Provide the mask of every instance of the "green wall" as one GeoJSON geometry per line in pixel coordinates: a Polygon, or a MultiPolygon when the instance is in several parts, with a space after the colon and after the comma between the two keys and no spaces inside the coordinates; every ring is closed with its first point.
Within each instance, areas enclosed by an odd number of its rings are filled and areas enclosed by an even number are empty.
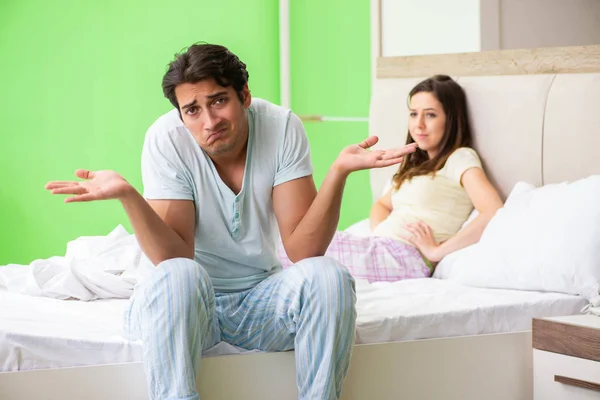
{"type": "Polygon", "coordinates": [[[71,179],[76,168],[118,170],[141,191],[140,153],[146,128],[159,116],[172,107],[162,95],[161,80],[167,64],[177,51],[196,41],[206,41],[226,45],[248,64],[253,94],[274,101],[279,101],[278,13],[276,0],[230,0],[226,3],[211,1],[179,2],[153,0],[101,1],[80,1],[2,0],[0,4],[0,84],[1,90],[0,123],[0,265],[11,263],[28,263],[34,259],[63,254],[68,241],[82,235],[105,235],[119,223],[131,229],[119,203],[114,201],[85,204],[64,204],[61,197],[51,195],[44,190],[46,181],[71,179]]]}
{"type": "MultiPolygon", "coordinates": [[[[339,117],[368,117],[370,92],[370,0],[309,0],[297,1],[291,0],[291,43],[292,109],[298,114],[312,114],[339,117]]],[[[306,122],[305,127],[310,141],[316,181],[319,185],[341,149],[349,144],[361,142],[368,136],[368,124],[364,122],[306,122]]],[[[339,226],[340,230],[359,220],[368,217],[371,204],[371,198],[368,172],[362,171],[349,176],[343,201],[339,226]]]]}
{"type": "MultiPolygon", "coordinates": [[[[162,95],[160,82],[166,66],[175,52],[198,40],[226,45],[248,65],[252,95],[279,102],[278,0],[229,0],[225,2],[201,1],[186,3],[146,0],[80,2],[76,1],[0,0],[0,152],[0,265],[11,263],[28,263],[35,259],[64,254],[67,241],[83,235],[105,235],[119,223],[131,229],[124,213],[117,201],[82,204],[64,204],[61,197],[49,195],[43,188],[46,181],[71,179],[76,168],[117,170],[141,191],[139,160],[145,130],[160,115],[171,108],[162,95]]],[[[369,83],[369,1],[363,0],[353,8],[339,0],[292,0],[292,107],[296,113],[366,117],[368,109],[369,83]]],[[[323,123],[306,125],[312,147],[316,182],[320,184],[330,164],[345,145],[362,140],[367,132],[367,123],[323,123]]],[[[368,215],[369,199],[367,173],[356,173],[348,181],[340,228],[368,215]]]]}

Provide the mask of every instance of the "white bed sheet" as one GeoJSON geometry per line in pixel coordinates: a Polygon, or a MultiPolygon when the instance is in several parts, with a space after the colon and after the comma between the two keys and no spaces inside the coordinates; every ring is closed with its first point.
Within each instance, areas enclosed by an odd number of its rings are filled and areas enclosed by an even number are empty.
{"type": "Polygon", "coordinates": [[[381,282],[372,284],[362,281],[357,282],[358,303],[357,343],[372,343],[436,338],[523,331],[531,329],[532,318],[580,314],[582,309],[588,302],[582,297],[557,293],[544,293],[538,292],[468,287],[451,281],[432,278],[399,281],[392,283],[381,282]]]}
{"type": "MultiPolygon", "coordinates": [[[[519,331],[531,329],[531,318],[577,314],[586,303],[583,298],[561,294],[473,288],[438,279],[417,279],[390,283],[369,284],[365,281],[357,281],[358,302],[357,343],[372,343],[519,331]]],[[[89,302],[61,300],[27,296],[0,290],[0,372],[141,361],[141,343],[128,341],[122,337],[122,314],[129,300],[101,300],[89,302]]],[[[239,353],[240,350],[222,342],[205,355],[215,355],[227,353],[239,353]]]]}

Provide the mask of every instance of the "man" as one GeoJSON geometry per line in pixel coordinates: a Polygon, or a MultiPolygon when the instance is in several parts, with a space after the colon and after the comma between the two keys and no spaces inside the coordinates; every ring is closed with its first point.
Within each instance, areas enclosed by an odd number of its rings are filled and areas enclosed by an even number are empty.
{"type": "Polygon", "coordinates": [[[163,92],[176,109],[159,118],[148,130],[142,154],[144,198],[117,172],[77,170],[76,175],[85,180],[80,182],[51,182],[46,186],[55,194],[75,194],[65,202],[119,199],[125,209],[143,251],[156,267],[151,276],[138,284],[125,319],[125,330],[132,339],[142,339],[144,361],[151,399],[199,399],[195,386],[201,353],[222,340],[244,348],[277,351],[296,349],[297,384],[300,399],[339,399],[354,343],[355,296],[353,279],[342,265],[323,256],[336,230],[345,180],[352,171],[395,164],[415,147],[389,151],[366,151],[378,140],[375,136],[342,150],[317,193],[313,179],[308,142],[301,121],[288,110],[251,96],[245,64],[223,46],[202,44],[192,46],[173,61],[163,79],[163,92]],[[279,234],[289,258],[297,264],[283,272],[276,254],[279,234]]]}

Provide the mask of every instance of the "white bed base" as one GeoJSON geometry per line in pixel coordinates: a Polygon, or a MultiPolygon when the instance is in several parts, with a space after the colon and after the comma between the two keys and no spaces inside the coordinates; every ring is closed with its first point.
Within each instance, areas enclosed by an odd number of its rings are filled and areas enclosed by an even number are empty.
{"type": "MultiPolygon", "coordinates": [[[[412,341],[355,346],[350,368],[343,390],[342,400],[395,400],[399,399],[490,400],[532,400],[532,360],[531,331],[522,332],[412,341]]],[[[76,399],[99,400],[147,400],[147,389],[142,363],[131,363],[31,371],[0,373],[0,400],[63,400],[76,399]]],[[[294,352],[279,353],[254,353],[203,358],[197,386],[202,400],[297,400],[295,377],[294,352]]]]}

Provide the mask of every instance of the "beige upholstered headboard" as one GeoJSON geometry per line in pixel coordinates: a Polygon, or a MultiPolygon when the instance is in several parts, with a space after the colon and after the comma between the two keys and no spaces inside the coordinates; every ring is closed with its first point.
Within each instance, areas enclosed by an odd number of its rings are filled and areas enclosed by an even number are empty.
{"type": "MultiPolygon", "coordinates": [[[[451,75],[464,89],[467,96],[476,149],[480,154],[489,177],[494,182],[505,198],[514,184],[520,180],[538,185],[576,179],[600,173],[600,46],[585,46],[523,50],[514,50],[412,57],[385,57],[378,60],[376,80],[374,84],[369,117],[370,134],[380,136],[379,148],[397,147],[406,141],[408,116],[407,101],[409,91],[421,80],[437,73],[451,75]]],[[[371,170],[371,183],[374,199],[378,197],[396,169],[371,170]]]]}

